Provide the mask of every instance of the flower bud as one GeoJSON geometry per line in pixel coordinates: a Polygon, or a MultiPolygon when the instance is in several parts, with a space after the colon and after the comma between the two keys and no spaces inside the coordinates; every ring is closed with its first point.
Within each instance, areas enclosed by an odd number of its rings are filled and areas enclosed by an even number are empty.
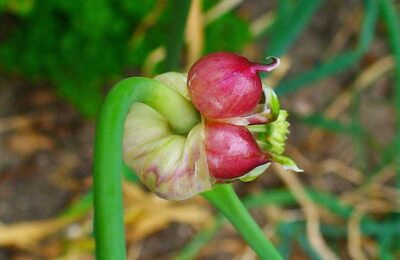
{"type": "Polygon", "coordinates": [[[289,124],[286,120],[287,112],[280,109],[279,101],[272,89],[262,84],[257,74],[260,70],[268,71],[276,67],[278,63],[277,58],[271,65],[261,65],[253,63],[238,55],[227,53],[216,53],[205,57],[194,64],[189,73],[188,82],[185,74],[171,72],[159,75],[152,80],[146,79],[148,83],[157,87],[149,87],[148,94],[151,98],[143,103],[133,103],[126,120],[123,144],[124,162],[136,172],[144,184],[152,191],[161,197],[172,200],[182,200],[211,189],[215,183],[237,180],[250,181],[264,172],[272,162],[276,162],[291,170],[301,171],[291,159],[282,155],[284,149],[289,124]],[[265,104],[258,104],[261,94],[265,93],[265,104]],[[200,111],[202,116],[200,120],[194,106],[200,111]],[[178,128],[173,126],[183,124],[178,128]]]}
{"type": "Polygon", "coordinates": [[[218,52],[206,56],[197,61],[190,69],[188,75],[188,86],[190,98],[194,105],[205,118],[220,119],[241,116],[251,112],[255,109],[260,100],[262,93],[262,84],[257,72],[260,71],[271,71],[279,65],[279,60],[276,58],[272,58],[272,63],[265,65],[250,62],[245,58],[235,54],[224,52],[218,52]]]}

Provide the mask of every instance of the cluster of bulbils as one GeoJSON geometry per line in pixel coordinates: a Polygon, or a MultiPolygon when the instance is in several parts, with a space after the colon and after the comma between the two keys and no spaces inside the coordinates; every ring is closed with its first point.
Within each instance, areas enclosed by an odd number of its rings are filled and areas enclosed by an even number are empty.
{"type": "Polygon", "coordinates": [[[188,75],[172,72],[158,75],[154,79],[177,92],[184,98],[191,101],[193,105],[201,114],[201,121],[185,135],[175,134],[170,128],[167,120],[153,108],[141,103],[133,104],[126,120],[123,144],[124,150],[124,159],[127,165],[134,169],[144,184],[161,197],[172,200],[183,200],[209,189],[216,183],[236,180],[251,181],[266,170],[271,162],[276,162],[291,170],[301,171],[291,159],[282,155],[288,131],[287,112],[280,109],[279,102],[272,89],[262,84],[258,71],[268,72],[279,66],[279,59],[271,57],[268,64],[257,64],[235,54],[224,52],[209,54],[197,61],[190,69],[188,75]],[[259,104],[264,92],[264,104],[259,104]]]}

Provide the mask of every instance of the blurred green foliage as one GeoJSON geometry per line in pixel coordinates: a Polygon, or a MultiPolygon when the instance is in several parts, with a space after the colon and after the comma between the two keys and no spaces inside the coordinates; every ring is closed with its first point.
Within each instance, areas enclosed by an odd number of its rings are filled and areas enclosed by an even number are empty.
{"type": "Polygon", "coordinates": [[[205,38],[210,40],[205,42],[205,53],[215,52],[220,50],[235,52],[240,52],[243,48],[251,39],[251,35],[248,22],[238,18],[239,17],[232,14],[234,13],[227,13],[219,18],[210,26],[206,28],[205,33],[205,38]],[[221,37],[221,32],[223,32],[224,37],[221,37]]]}
{"type": "Polygon", "coordinates": [[[0,46],[0,57],[1,63],[5,70],[20,73],[34,79],[46,79],[56,86],[60,94],[73,103],[86,115],[93,115],[101,99],[101,90],[104,80],[120,73],[127,64],[130,52],[127,44],[131,35],[131,28],[137,24],[145,13],[149,11],[154,4],[154,1],[121,1],[89,0],[81,2],[56,0],[50,1],[38,1],[34,2],[30,11],[22,15],[11,25],[13,28],[5,40],[0,46]]]}
{"type": "MultiPolygon", "coordinates": [[[[142,33],[134,37],[134,33],[148,14],[156,8],[164,8],[157,0],[88,0],[84,1],[42,0],[0,0],[0,16],[11,18],[4,23],[7,28],[7,34],[0,44],[0,68],[9,73],[16,73],[37,81],[48,81],[55,86],[59,94],[63,96],[80,110],[86,116],[94,116],[101,101],[104,84],[110,81],[113,83],[129,71],[140,70],[150,52],[168,42],[170,35],[164,32],[171,31],[171,23],[176,19],[173,7],[174,1],[164,1],[165,8],[158,19],[142,33]]],[[[211,24],[206,29],[206,39],[213,39],[206,42],[205,52],[224,50],[239,51],[250,39],[249,24],[232,13],[228,13],[211,24]],[[218,37],[222,31],[225,38],[218,37]]],[[[205,1],[205,8],[212,5],[216,1],[205,1]]]]}
{"type": "Polygon", "coordinates": [[[22,16],[26,15],[31,12],[35,2],[35,0],[0,0],[0,11],[5,10],[7,10],[15,14],[15,15],[22,16]]]}

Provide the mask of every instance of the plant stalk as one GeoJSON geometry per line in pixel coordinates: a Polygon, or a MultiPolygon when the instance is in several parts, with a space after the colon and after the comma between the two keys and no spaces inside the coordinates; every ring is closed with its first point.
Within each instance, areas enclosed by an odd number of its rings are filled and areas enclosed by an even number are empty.
{"type": "Polygon", "coordinates": [[[279,253],[270,241],[266,237],[266,236],[251,216],[238,197],[231,184],[221,184],[214,186],[213,190],[202,193],[202,196],[215,206],[231,223],[258,255],[260,259],[271,260],[277,260],[282,259],[279,253]]]}

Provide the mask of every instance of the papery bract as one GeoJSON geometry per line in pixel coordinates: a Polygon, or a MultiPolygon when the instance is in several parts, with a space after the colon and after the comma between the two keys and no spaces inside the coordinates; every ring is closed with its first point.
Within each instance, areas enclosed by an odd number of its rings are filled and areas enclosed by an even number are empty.
{"type": "MultiPolygon", "coordinates": [[[[210,175],[207,167],[204,146],[203,126],[200,122],[196,125],[186,134],[177,134],[173,132],[167,118],[151,107],[142,103],[134,103],[129,112],[125,124],[125,129],[123,143],[123,154],[125,163],[136,172],[144,184],[152,191],[161,197],[172,200],[183,200],[210,189],[214,183],[214,178],[210,175]]],[[[188,100],[186,84],[186,78],[184,74],[171,72],[159,75],[154,79],[158,84],[162,84],[164,88],[169,89],[179,94],[176,98],[188,100]]],[[[165,102],[165,105],[173,106],[177,100],[169,99],[161,99],[157,102],[165,102]]]]}
{"type": "Polygon", "coordinates": [[[186,199],[204,191],[211,189],[214,182],[208,171],[205,160],[203,130],[200,123],[190,131],[187,137],[179,135],[173,134],[169,128],[168,123],[162,115],[147,105],[140,103],[135,103],[131,108],[126,121],[123,146],[124,152],[124,160],[128,166],[134,169],[144,184],[151,190],[161,197],[172,200],[181,200],[186,199]]]}
{"type": "Polygon", "coordinates": [[[222,52],[207,55],[196,62],[190,69],[188,75],[188,86],[190,98],[194,105],[204,117],[208,118],[219,119],[240,116],[250,112],[255,109],[260,100],[262,93],[262,83],[257,71],[270,71],[279,65],[279,59],[273,58],[271,64],[264,65],[250,62],[245,58],[232,53],[222,52]]]}

